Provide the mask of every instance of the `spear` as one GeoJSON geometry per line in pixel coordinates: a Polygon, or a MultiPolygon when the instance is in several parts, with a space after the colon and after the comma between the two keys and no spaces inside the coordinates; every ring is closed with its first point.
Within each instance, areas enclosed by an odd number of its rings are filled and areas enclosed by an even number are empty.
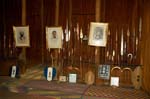
{"type": "MultiPolygon", "coordinates": [[[[116,56],[116,59],[117,57],[118,55],[118,33],[116,29],[116,33],[115,42],[115,50],[113,54],[115,56],[116,56]]],[[[117,59],[115,60],[117,64],[118,63],[117,59]]]]}
{"type": "Polygon", "coordinates": [[[124,48],[123,50],[124,44],[123,46],[124,42],[123,31],[123,30],[122,28],[121,35],[121,51],[120,49],[121,60],[119,61],[123,61],[123,57],[124,51],[123,53],[124,48]]]}
{"type": "Polygon", "coordinates": [[[121,52],[120,53],[122,57],[123,55],[123,43],[124,45],[123,38],[123,30],[122,28],[121,37],[121,52]]]}

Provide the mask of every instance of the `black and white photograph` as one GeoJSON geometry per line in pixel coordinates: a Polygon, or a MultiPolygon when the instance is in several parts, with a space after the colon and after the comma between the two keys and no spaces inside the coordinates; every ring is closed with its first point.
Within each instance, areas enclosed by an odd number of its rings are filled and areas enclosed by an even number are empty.
{"type": "Polygon", "coordinates": [[[62,48],[62,31],[63,33],[62,27],[46,27],[46,44],[48,49],[53,48],[62,48]]]}
{"type": "Polygon", "coordinates": [[[107,39],[107,35],[108,23],[100,23],[96,22],[92,22],[90,23],[90,27],[89,40],[88,45],[95,46],[100,46],[105,47],[107,42],[106,43],[107,39]]]}
{"type": "Polygon", "coordinates": [[[29,47],[30,45],[29,32],[29,26],[13,26],[13,30],[15,42],[16,47],[29,47]]]}
{"type": "Polygon", "coordinates": [[[110,77],[110,65],[99,65],[98,68],[98,77],[104,79],[109,79],[110,77]]]}

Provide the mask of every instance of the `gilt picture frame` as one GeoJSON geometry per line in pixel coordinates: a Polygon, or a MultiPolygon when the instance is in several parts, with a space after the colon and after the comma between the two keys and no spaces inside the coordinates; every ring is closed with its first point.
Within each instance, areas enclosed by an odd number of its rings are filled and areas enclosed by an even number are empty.
{"type": "Polygon", "coordinates": [[[53,49],[58,48],[62,48],[62,34],[63,32],[62,27],[46,27],[46,45],[47,49],[51,49],[52,48],[53,49]]]}
{"type": "Polygon", "coordinates": [[[29,31],[29,26],[13,26],[13,31],[15,43],[16,48],[17,47],[29,47],[30,45],[29,31]]]}
{"type": "Polygon", "coordinates": [[[108,23],[103,23],[95,22],[91,22],[90,25],[90,29],[89,36],[88,45],[94,46],[105,47],[107,42],[107,35],[108,27],[108,23]]]}

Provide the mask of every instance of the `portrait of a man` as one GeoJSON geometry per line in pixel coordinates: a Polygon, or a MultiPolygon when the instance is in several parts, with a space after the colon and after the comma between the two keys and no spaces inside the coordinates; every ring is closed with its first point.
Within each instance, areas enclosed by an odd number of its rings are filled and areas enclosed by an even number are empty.
{"type": "Polygon", "coordinates": [[[109,79],[110,73],[110,65],[99,65],[98,68],[98,77],[104,79],[109,79]]]}
{"type": "Polygon", "coordinates": [[[52,31],[52,38],[55,39],[57,38],[57,33],[54,29],[54,31],[52,31]]]}
{"type": "Polygon", "coordinates": [[[63,31],[61,27],[46,27],[46,41],[47,45],[46,43],[48,49],[53,48],[62,48],[62,33],[63,31]]]}
{"type": "Polygon", "coordinates": [[[13,26],[14,37],[16,44],[17,47],[24,47],[22,46],[26,47],[30,46],[29,35],[29,26],[17,26],[19,27],[13,26]]]}
{"type": "Polygon", "coordinates": [[[88,45],[94,46],[98,46],[105,47],[106,45],[107,39],[107,35],[108,23],[103,23],[95,22],[91,22],[90,25],[90,30],[89,34],[88,45]]]}
{"type": "Polygon", "coordinates": [[[95,40],[103,39],[103,29],[100,27],[95,27],[94,32],[94,34],[93,35],[95,40]]]}
{"type": "Polygon", "coordinates": [[[22,31],[21,30],[18,34],[18,42],[23,43],[25,43],[26,37],[24,32],[22,31]]]}

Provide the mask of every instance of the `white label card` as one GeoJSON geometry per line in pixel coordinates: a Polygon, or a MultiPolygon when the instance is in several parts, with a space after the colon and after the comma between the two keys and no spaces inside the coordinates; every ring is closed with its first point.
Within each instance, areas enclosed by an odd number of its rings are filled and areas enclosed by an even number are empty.
{"type": "Polygon", "coordinates": [[[12,66],[11,75],[12,78],[15,78],[16,74],[16,66],[12,66]]]}
{"type": "Polygon", "coordinates": [[[47,72],[47,80],[50,81],[52,80],[52,68],[50,67],[48,67],[47,72]]]}

